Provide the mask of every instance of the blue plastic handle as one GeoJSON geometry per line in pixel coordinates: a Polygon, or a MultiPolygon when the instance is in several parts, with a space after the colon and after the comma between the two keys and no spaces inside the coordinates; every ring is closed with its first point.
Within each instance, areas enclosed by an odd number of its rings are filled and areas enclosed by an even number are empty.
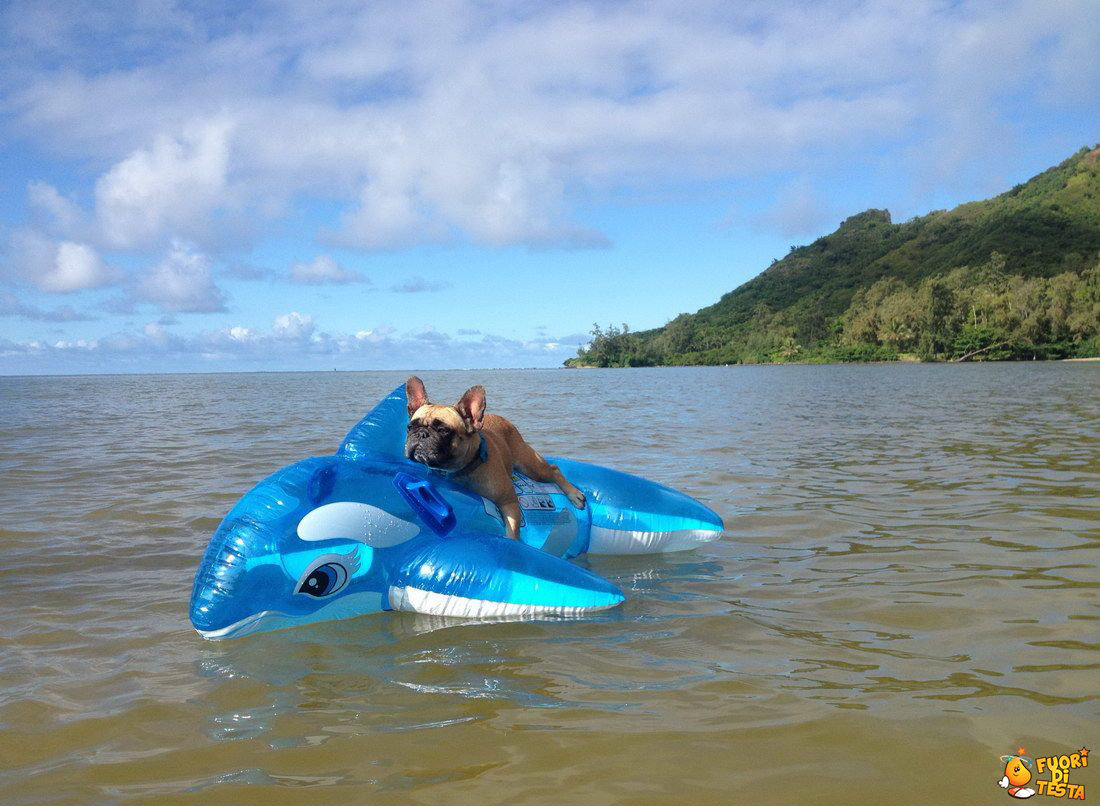
{"type": "Polygon", "coordinates": [[[400,471],[394,478],[394,485],[402,496],[426,525],[438,535],[444,536],[453,530],[457,522],[453,508],[435,489],[430,481],[420,479],[400,471]]]}

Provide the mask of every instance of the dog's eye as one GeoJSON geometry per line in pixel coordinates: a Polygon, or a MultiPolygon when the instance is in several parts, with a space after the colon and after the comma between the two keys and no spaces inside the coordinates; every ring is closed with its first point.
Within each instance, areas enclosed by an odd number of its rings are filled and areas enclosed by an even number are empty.
{"type": "Polygon", "coordinates": [[[452,432],[452,429],[443,425],[439,425],[434,428],[441,436],[446,436],[452,432]]]}

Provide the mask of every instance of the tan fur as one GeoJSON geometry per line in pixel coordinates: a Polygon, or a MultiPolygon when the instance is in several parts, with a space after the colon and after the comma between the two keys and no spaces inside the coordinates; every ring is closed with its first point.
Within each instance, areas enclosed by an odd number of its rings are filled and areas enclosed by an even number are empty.
{"type": "MultiPolygon", "coordinates": [[[[463,416],[457,407],[426,403],[412,413],[410,422],[429,424],[438,420],[455,431],[456,449],[447,470],[459,471],[473,461],[480,449],[480,434],[484,434],[488,445],[488,459],[470,472],[456,475],[453,480],[492,501],[499,509],[506,524],[508,536],[518,540],[522,515],[511,477],[514,468],[535,481],[556,483],[577,508],[582,509],[587,505],[585,495],[566,479],[557,466],[550,464],[525,442],[515,426],[508,420],[497,415],[485,414],[479,423],[463,416]]],[[[467,399],[465,395],[459,406],[467,399]]]]}

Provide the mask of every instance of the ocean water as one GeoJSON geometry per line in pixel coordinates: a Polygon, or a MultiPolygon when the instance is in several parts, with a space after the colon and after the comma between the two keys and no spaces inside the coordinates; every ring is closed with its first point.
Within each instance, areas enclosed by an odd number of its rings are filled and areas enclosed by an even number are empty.
{"type": "MultiPolygon", "coordinates": [[[[194,571],[212,531],[240,495],[267,474],[302,457],[333,453],[347,429],[405,376],[393,373],[261,374],[0,378],[0,799],[1,803],[526,804],[903,804],[1004,802],[1002,754],[1060,755],[1100,742],[1100,364],[798,366],[631,370],[424,372],[433,399],[456,399],[472,382],[486,384],[490,410],[509,416],[539,451],[607,464],[672,485],[704,500],[727,519],[723,540],[685,554],[577,560],[619,584],[630,597],[622,608],[583,622],[458,625],[408,614],[390,614],[218,643],[205,642],[189,627],[187,608],[194,571]]],[[[1100,798],[1100,766],[1070,771],[1070,781],[1100,798]]]]}

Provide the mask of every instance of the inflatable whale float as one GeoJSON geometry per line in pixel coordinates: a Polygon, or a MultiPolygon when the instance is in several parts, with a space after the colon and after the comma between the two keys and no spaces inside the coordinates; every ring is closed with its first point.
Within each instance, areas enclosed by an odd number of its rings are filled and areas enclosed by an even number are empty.
{"type": "Polygon", "coordinates": [[[204,638],[221,639],[392,610],[468,618],[514,618],[581,615],[613,607],[624,601],[624,594],[610,582],[566,560],[584,554],[637,554],[687,550],[721,536],[722,518],[694,498],[644,479],[588,463],[549,457],[587,497],[587,507],[578,511],[556,485],[539,483],[516,473],[513,479],[524,518],[520,541],[509,540],[495,505],[427,467],[404,458],[408,414],[404,384],[397,388],[350,431],[335,456],[302,460],[276,472],[245,495],[215,531],[196,574],[190,605],[191,623],[204,638]]]}

